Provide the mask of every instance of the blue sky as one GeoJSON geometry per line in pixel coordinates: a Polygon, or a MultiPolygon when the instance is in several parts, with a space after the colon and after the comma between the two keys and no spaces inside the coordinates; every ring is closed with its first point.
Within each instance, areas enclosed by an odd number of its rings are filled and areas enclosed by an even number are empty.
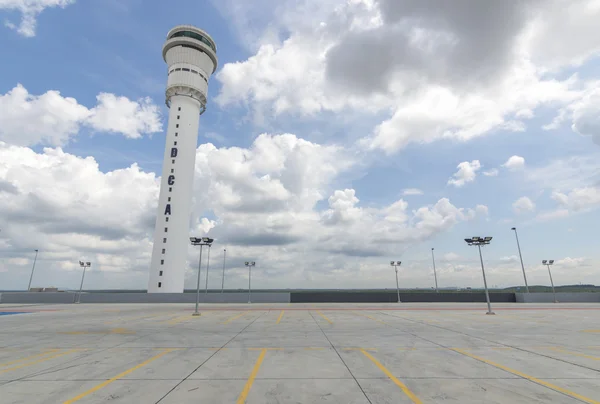
{"type": "MultiPolygon", "coordinates": [[[[228,286],[244,287],[246,273],[240,268],[245,259],[257,260],[256,287],[392,287],[395,280],[388,261],[402,258],[402,282],[407,286],[430,287],[433,279],[429,250],[435,246],[440,286],[480,286],[481,278],[477,252],[464,243],[465,236],[490,235],[495,239],[485,251],[491,285],[515,286],[523,283],[512,226],[517,225],[530,284],[549,284],[541,259],[555,259],[555,283],[600,283],[599,258],[595,233],[600,203],[600,124],[599,41],[594,33],[596,20],[583,1],[568,6],[561,0],[526,2],[505,9],[507,25],[495,22],[493,6],[449,10],[388,0],[335,1],[327,4],[313,0],[283,1],[179,1],[176,6],[149,0],[44,0],[32,1],[11,0],[0,6],[3,25],[0,44],[6,56],[0,86],[0,290],[25,288],[35,248],[41,250],[34,285],[76,287],[79,277],[76,263],[81,257],[94,261],[88,283],[96,288],[145,288],[149,263],[167,114],[164,98],[166,67],[160,49],[170,27],[189,23],[208,31],[218,44],[219,68],[210,80],[208,110],[201,118],[197,156],[194,206],[189,234],[208,234],[229,251],[228,286]],[[22,23],[23,16],[35,18],[36,25],[22,23]]],[[[194,284],[194,250],[190,249],[186,287],[194,284]]]]}

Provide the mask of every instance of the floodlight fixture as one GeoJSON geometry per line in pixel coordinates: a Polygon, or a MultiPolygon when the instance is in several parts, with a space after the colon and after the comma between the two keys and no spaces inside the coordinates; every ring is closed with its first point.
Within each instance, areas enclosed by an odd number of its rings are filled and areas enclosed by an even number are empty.
{"type": "Polygon", "coordinates": [[[482,238],[478,236],[476,236],[471,238],[473,239],[471,240],[476,241],[478,241],[482,238]]]}
{"type": "Polygon", "coordinates": [[[545,265],[546,265],[548,261],[546,260],[542,260],[542,264],[545,265]]]}
{"type": "Polygon", "coordinates": [[[486,242],[490,242],[492,239],[492,237],[486,236],[485,238],[484,236],[484,241],[486,242]]]}
{"type": "Polygon", "coordinates": [[[392,266],[396,265],[395,264],[395,261],[391,261],[390,264],[392,266]]]}
{"type": "Polygon", "coordinates": [[[513,227],[510,229],[516,231],[516,227],[513,227]]]}
{"type": "Polygon", "coordinates": [[[549,260],[549,264],[552,265],[553,265],[555,261],[553,260],[549,260]]]}
{"type": "Polygon", "coordinates": [[[91,266],[91,262],[86,262],[86,264],[88,267],[91,266]]]}
{"type": "Polygon", "coordinates": [[[397,299],[398,303],[401,303],[400,295],[399,290],[398,271],[398,266],[402,265],[401,264],[401,261],[391,261],[390,264],[395,268],[395,272],[397,289],[397,299]]]}
{"type": "Polygon", "coordinates": [[[245,262],[245,265],[248,266],[249,264],[249,262],[245,262]]]}

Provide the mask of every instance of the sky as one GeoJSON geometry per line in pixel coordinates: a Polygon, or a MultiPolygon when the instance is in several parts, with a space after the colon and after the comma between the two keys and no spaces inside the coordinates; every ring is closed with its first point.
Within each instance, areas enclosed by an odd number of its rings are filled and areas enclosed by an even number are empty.
{"type": "MultiPolygon", "coordinates": [[[[193,205],[189,235],[213,237],[208,287],[220,287],[224,253],[227,249],[225,288],[247,288],[245,261],[256,261],[251,283],[257,288],[396,288],[392,260],[402,260],[399,275],[400,287],[433,287],[433,247],[439,287],[481,287],[483,283],[478,251],[463,240],[473,236],[492,236],[492,243],[481,250],[490,287],[521,286],[524,282],[513,226],[517,228],[529,285],[549,285],[548,272],[540,260],[555,259],[552,273],[555,284],[600,284],[600,247],[597,231],[600,213],[600,38],[597,34],[600,6],[599,0],[507,0],[502,2],[423,0],[177,0],[177,6],[154,0],[0,0],[0,47],[4,54],[0,79],[0,290],[26,289],[37,249],[33,287],[77,288],[81,279],[80,259],[92,262],[84,289],[144,289],[147,285],[168,113],[163,97],[168,73],[160,52],[167,33],[174,25],[191,24],[206,30],[217,43],[219,66],[210,80],[207,110],[201,117],[196,158],[193,205]]],[[[185,285],[195,287],[198,250],[190,245],[185,285]]]]}

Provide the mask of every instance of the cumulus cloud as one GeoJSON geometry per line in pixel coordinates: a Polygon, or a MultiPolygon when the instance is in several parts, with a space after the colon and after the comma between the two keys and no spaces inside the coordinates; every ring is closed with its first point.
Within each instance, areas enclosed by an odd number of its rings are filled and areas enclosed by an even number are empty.
{"type": "Polygon", "coordinates": [[[557,191],[552,194],[552,198],[562,206],[576,212],[581,211],[586,211],[600,206],[600,188],[596,187],[585,187],[583,188],[577,188],[573,189],[567,193],[562,193],[557,191]]]}
{"type": "Polygon", "coordinates": [[[523,157],[514,155],[509,158],[502,166],[510,170],[516,170],[523,169],[525,165],[525,160],[523,157]]]}
{"type": "MultiPolygon", "coordinates": [[[[362,206],[356,190],[333,188],[334,179],[352,164],[343,150],[306,141],[290,134],[278,135],[262,134],[247,148],[217,148],[210,144],[201,145],[196,152],[196,173],[191,233],[208,234],[226,247],[233,267],[236,262],[260,257],[263,270],[276,273],[279,287],[294,279],[326,279],[328,273],[350,265],[352,261],[334,259],[340,255],[351,257],[377,257],[395,253],[450,229],[456,224],[487,212],[487,207],[459,208],[444,197],[434,203],[411,210],[408,203],[401,199],[379,206],[362,206]],[[305,261],[310,268],[301,271],[296,264],[305,261]],[[318,201],[328,201],[328,208],[320,210],[318,201]]],[[[120,287],[144,287],[147,278],[159,183],[154,174],[143,172],[137,165],[102,173],[93,157],[82,158],[64,152],[59,148],[46,148],[39,154],[28,148],[0,143],[0,251],[11,254],[10,259],[26,260],[27,253],[37,247],[43,255],[46,276],[56,276],[56,282],[74,285],[73,278],[67,275],[77,268],[77,260],[84,258],[94,262],[95,284],[107,288],[118,277],[120,287]]],[[[25,268],[16,261],[9,265],[8,273],[17,273],[25,268]]],[[[232,272],[230,282],[242,282],[242,275],[232,272]]],[[[190,263],[198,257],[190,250],[190,263]]]]}
{"type": "Polygon", "coordinates": [[[62,8],[75,3],[75,0],[0,0],[0,10],[4,9],[5,10],[17,11],[21,13],[21,20],[18,26],[10,21],[6,21],[5,24],[9,28],[17,30],[18,33],[26,37],[34,37],[37,23],[37,18],[40,13],[47,8],[61,7],[62,8]]]}
{"type": "MultiPolygon", "coordinates": [[[[435,1],[345,1],[321,2],[306,0],[299,2],[271,2],[277,19],[267,26],[271,34],[262,36],[254,54],[244,61],[226,64],[216,78],[223,84],[217,100],[222,105],[243,103],[263,116],[292,112],[310,116],[325,111],[359,111],[364,114],[392,112],[390,116],[374,128],[373,133],[362,141],[362,145],[392,153],[412,142],[424,143],[446,138],[464,141],[497,130],[524,131],[526,123],[541,105],[567,105],[583,97],[586,83],[575,76],[557,79],[547,72],[582,62],[598,53],[600,42],[591,34],[593,23],[600,15],[592,0],[583,1],[568,7],[568,19],[562,11],[565,7],[563,0],[531,0],[496,4],[465,2],[448,7],[441,6],[435,1]],[[555,38],[568,57],[562,57],[548,38],[555,38]],[[558,32],[570,32],[556,39],[558,32]]],[[[243,3],[234,1],[236,10],[245,10],[243,3]]]]}
{"type": "Polygon", "coordinates": [[[513,209],[517,214],[521,214],[535,211],[536,206],[535,205],[535,204],[530,198],[526,197],[522,197],[518,199],[512,204],[513,209]]]}
{"type": "Polygon", "coordinates": [[[159,109],[150,99],[146,98],[135,101],[103,92],[97,96],[97,105],[90,109],[78,103],[75,98],[62,96],[60,92],[52,90],[38,96],[30,94],[22,85],[18,85],[4,95],[0,95],[0,141],[21,146],[28,146],[40,144],[52,146],[63,146],[84,127],[100,132],[118,133],[130,138],[138,138],[145,134],[162,131],[159,109]]]}
{"type": "Polygon", "coordinates": [[[448,181],[448,185],[453,185],[456,187],[461,187],[470,182],[474,181],[476,177],[477,172],[481,167],[479,160],[474,160],[470,162],[466,161],[462,162],[457,166],[458,170],[448,181]]]}

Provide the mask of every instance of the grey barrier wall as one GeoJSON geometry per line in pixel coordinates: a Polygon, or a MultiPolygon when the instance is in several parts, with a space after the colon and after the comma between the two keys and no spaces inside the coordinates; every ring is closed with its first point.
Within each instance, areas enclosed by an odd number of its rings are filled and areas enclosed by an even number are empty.
{"type": "MultiPolygon", "coordinates": [[[[87,293],[83,292],[81,296],[81,303],[195,303],[196,299],[196,293],[163,293],[159,294],[137,293],[87,293]]],[[[21,292],[5,292],[0,295],[0,303],[47,303],[52,304],[73,303],[78,293],[62,292],[57,293],[47,292],[35,293],[21,292]]],[[[210,293],[206,294],[201,292],[199,297],[201,303],[248,303],[248,293],[210,293]]],[[[290,293],[266,293],[259,292],[250,294],[252,303],[290,303],[290,293]]]]}
{"type": "Polygon", "coordinates": [[[371,303],[394,302],[398,302],[396,292],[350,292],[340,291],[338,292],[328,291],[322,292],[291,292],[291,303],[371,303]]]}
{"type": "MultiPolygon", "coordinates": [[[[555,294],[558,302],[565,303],[600,303],[600,293],[572,293],[560,292],[555,294]]],[[[554,295],[551,293],[516,293],[516,301],[520,303],[554,303],[554,295]]]]}
{"type": "MultiPolygon", "coordinates": [[[[440,302],[438,303],[447,302],[465,303],[472,302],[486,302],[486,297],[484,292],[442,293],[426,292],[428,293],[401,293],[400,296],[401,301],[409,303],[414,302],[440,302]]],[[[512,303],[516,302],[515,293],[489,293],[491,303],[492,302],[499,303],[512,303]]]]}

